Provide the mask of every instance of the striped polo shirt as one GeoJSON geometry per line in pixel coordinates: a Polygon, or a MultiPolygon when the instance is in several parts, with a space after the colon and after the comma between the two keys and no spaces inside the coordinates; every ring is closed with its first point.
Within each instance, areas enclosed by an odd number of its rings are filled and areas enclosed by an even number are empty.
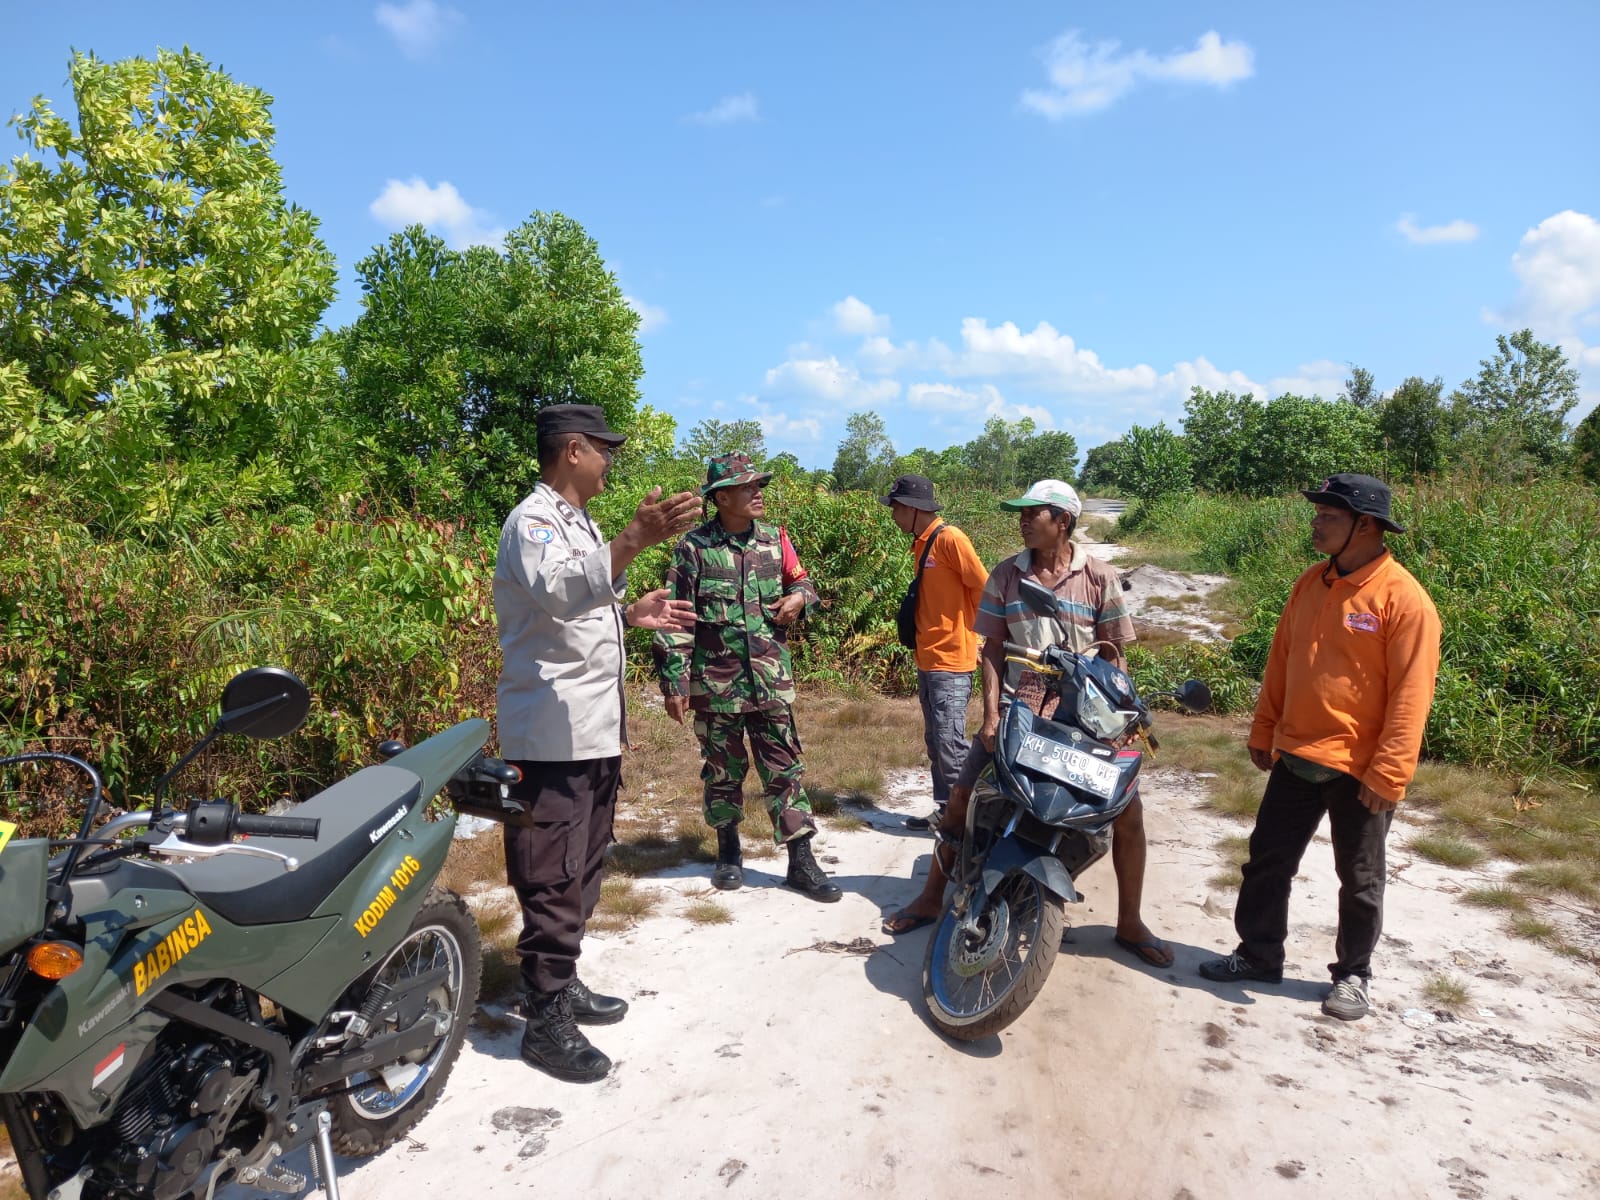
{"type": "MultiPolygon", "coordinates": [[[[999,563],[989,576],[973,627],[984,638],[998,637],[1037,650],[1062,642],[1081,654],[1097,641],[1108,641],[1120,645],[1135,641],[1135,631],[1124,601],[1120,579],[1115,568],[1074,545],[1069,571],[1054,585],[1060,613],[1056,618],[1037,615],[1021,599],[1019,582],[1025,574],[1039,582],[1032,568],[1032,553],[1029,549],[999,563]]],[[[1014,663],[1008,664],[1003,683],[1003,696],[1012,695],[1022,668],[1014,663]]]]}

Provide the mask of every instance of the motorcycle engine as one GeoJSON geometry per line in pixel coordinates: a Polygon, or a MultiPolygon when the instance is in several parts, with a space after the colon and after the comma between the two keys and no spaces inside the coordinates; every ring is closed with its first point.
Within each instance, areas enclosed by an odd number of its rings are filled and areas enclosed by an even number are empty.
{"type": "Polygon", "coordinates": [[[175,1200],[189,1193],[214,1157],[242,1100],[251,1092],[260,1073],[243,1067],[223,1046],[203,1041],[161,1047],[166,1052],[152,1057],[121,1098],[108,1127],[113,1143],[95,1158],[95,1182],[108,1185],[112,1194],[132,1194],[157,1200],[175,1200]]]}

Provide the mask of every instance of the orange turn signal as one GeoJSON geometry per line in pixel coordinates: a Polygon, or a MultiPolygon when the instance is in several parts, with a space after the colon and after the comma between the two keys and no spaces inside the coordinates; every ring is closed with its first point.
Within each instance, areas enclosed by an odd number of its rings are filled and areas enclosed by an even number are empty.
{"type": "Polygon", "coordinates": [[[80,948],[70,943],[56,941],[37,944],[27,953],[26,964],[32,972],[47,980],[57,981],[71,975],[83,965],[83,955],[80,948]]]}

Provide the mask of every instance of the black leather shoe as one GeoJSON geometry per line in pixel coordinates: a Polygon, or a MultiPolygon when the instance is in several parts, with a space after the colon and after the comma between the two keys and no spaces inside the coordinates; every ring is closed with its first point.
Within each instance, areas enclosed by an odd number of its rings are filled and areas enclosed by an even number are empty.
{"type": "Polygon", "coordinates": [[[811,849],[811,836],[787,842],[790,860],[785,883],[818,902],[829,903],[839,901],[843,893],[829,878],[816,862],[811,849]]]}
{"type": "Polygon", "coordinates": [[[718,849],[717,863],[712,874],[712,885],[719,890],[736,890],[743,885],[742,856],[738,828],[735,823],[717,827],[718,849]]]}
{"type": "Polygon", "coordinates": [[[629,1008],[628,1003],[621,998],[593,993],[581,980],[575,978],[565,989],[574,1019],[578,1024],[597,1025],[607,1025],[616,1023],[622,1020],[629,1008]]]}
{"type": "Polygon", "coordinates": [[[915,816],[907,818],[905,822],[905,827],[910,830],[920,832],[927,832],[935,830],[942,821],[944,813],[944,807],[939,807],[929,816],[915,816]]]}
{"type": "Polygon", "coordinates": [[[551,993],[530,993],[526,1000],[527,1018],[520,1049],[523,1060],[559,1079],[571,1082],[595,1082],[605,1077],[611,1067],[610,1059],[590,1043],[575,1025],[568,989],[551,993]]]}

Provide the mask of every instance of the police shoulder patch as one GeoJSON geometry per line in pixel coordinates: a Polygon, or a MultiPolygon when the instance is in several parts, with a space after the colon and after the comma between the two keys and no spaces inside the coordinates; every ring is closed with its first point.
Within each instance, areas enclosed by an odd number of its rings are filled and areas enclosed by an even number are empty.
{"type": "Polygon", "coordinates": [[[540,544],[548,544],[552,542],[555,534],[554,527],[548,522],[541,519],[531,519],[526,522],[525,531],[528,540],[540,544]]]}

